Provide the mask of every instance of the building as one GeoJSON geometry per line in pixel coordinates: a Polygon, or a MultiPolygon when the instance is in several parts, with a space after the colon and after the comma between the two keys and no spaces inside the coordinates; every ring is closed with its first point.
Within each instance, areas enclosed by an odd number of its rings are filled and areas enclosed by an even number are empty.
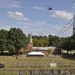
{"type": "Polygon", "coordinates": [[[33,43],[32,39],[33,41],[32,36],[32,32],[30,35],[30,43],[28,45],[29,52],[33,52],[32,51],[39,53],[37,52],[41,52],[45,54],[49,54],[53,52],[51,51],[53,51],[57,48],[53,46],[47,47],[35,47],[34,48],[33,43]]]}

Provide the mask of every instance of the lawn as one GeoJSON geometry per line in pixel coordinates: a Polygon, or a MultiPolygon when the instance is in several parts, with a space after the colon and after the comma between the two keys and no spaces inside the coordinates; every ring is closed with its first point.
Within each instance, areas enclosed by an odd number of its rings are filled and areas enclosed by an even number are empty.
{"type": "Polygon", "coordinates": [[[20,55],[17,60],[15,56],[0,56],[0,63],[2,63],[6,66],[4,68],[0,68],[0,75],[15,75],[19,70],[23,70],[27,72],[26,73],[30,70],[40,70],[38,69],[44,70],[48,70],[55,69],[53,70],[61,69],[62,71],[66,69],[75,69],[75,60],[67,59],[65,59],[59,56],[53,56],[39,57],[27,57],[24,55],[20,55]],[[56,63],[57,64],[56,67],[50,67],[50,63],[56,63]]]}

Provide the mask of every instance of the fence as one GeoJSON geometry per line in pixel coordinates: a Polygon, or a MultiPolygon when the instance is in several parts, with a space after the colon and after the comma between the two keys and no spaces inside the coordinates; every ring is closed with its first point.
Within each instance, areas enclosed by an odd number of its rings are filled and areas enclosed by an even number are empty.
{"type": "Polygon", "coordinates": [[[55,70],[57,69],[52,69],[48,70],[50,69],[45,70],[39,69],[35,70],[37,69],[28,69],[30,70],[26,69],[25,70],[23,69],[15,70],[9,69],[11,70],[0,70],[0,75],[75,75],[75,69],[61,69],[63,70],[59,69],[55,70]]]}

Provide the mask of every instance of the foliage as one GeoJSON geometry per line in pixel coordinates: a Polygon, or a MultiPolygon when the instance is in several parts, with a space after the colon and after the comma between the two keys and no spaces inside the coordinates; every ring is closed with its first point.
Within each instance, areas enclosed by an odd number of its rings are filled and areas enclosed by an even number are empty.
{"type": "MultiPolygon", "coordinates": [[[[69,51],[74,50],[75,50],[75,37],[74,39],[75,36],[70,36],[72,37],[63,38],[65,39],[61,40],[59,47],[63,49],[67,50],[67,52],[68,54],[68,50],[69,51]]],[[[62,39],[62,38],[61,37],[61,39],[62,39]]]]}
{"type": "MultiPolygon", "coordinates": [[[[6,50],[8,50],[8,52],[13,53],[17,53],[20,48],[27,48],[27,44],[29,43],[29,38],[26,37],[26,36],[21,29],[17,28],[12,28],[8,31],[3,29],[0,30],[0,52],[2,53],[6,50]]],[[[46,36],[32,36],[33,40],[33,46],[35,46],[40,47],[38,46],[44,47],[49,46],[53,46],[57,47],[61,49],[61,48],[67,50],[67,52],[71,50],[75,50],[75,35],[74,35],[70,37],[61,37],[61,38],[57,36],[49,35],[48,37],[46,36]]]]}
{"type": "Polygon", "coordinates": [[[8,33],[8,39],[7,37],[8,43],[7,41],[8,44],[7,45],[10,53],[13,52],[19,52],[17,51],[21,48],[26,48],[27,44],[27,37],[26,36],[21,29],[17,28],[11,28],[8,33]]]}
{"type": "Polygon", "coordinates": [[[55,36],[49,35],[49,46],[54,46],[58,47],[60,40],[61,39],[57,36],[55,36]]]}
{"type": "Polygon", "coordinates": [[[75,50],[75,35],[74,35],[70,37],[61,37],[61,38],[57,36],[49,35],[49,37],[39,36],[33,36],[33,45],[36,46],[41,46],[45,47],[48,46],[53,46],[57,47],[61,49],[67,50],[67,52],[68,54],[68,51],[73,50],[75,50]]]}
{"type": "Polygon", "coordinates": [[[48,46],[48,44],[49,42],[47,37],[43,36],[33,36],[33,45],[39,47],[39,46],[44,47],[48,46]]]}
{"type": "Polygon", "coordinates": [[[5,49],[6,51],[6,45],[8,32],[7,30],[2,30],[4,29],[0,30],[0,50],[2,54],[5,49]]]}
{"type": "Polygon", "coordinates": [[[17,51],[21,48],[26,48],[28,43],[28,39],[21,29],[17,28],[11,28],[9,31],[5,30],[1,29],[3,30],[0,30],[0,50],[2,54],[4,50],[8,50],[8,52],[12,53],[19,52],[17,51]]]}

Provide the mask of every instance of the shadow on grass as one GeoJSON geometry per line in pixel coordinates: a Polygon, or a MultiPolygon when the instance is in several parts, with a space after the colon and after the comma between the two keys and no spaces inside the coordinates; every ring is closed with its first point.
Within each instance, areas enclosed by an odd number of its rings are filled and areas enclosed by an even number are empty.
{"type": "Polygon", "coordinates": [[[0,53],[0,56],[9,56],[16,55],[16,53],[0,53]]]}
{"type": "Polygon", "coordinates": [[[75,60],[75,54],[71,55],[73,54],[64,54],[66,53],[60,55],[62,56],[60,57],[71,60],[75,60]]]}

